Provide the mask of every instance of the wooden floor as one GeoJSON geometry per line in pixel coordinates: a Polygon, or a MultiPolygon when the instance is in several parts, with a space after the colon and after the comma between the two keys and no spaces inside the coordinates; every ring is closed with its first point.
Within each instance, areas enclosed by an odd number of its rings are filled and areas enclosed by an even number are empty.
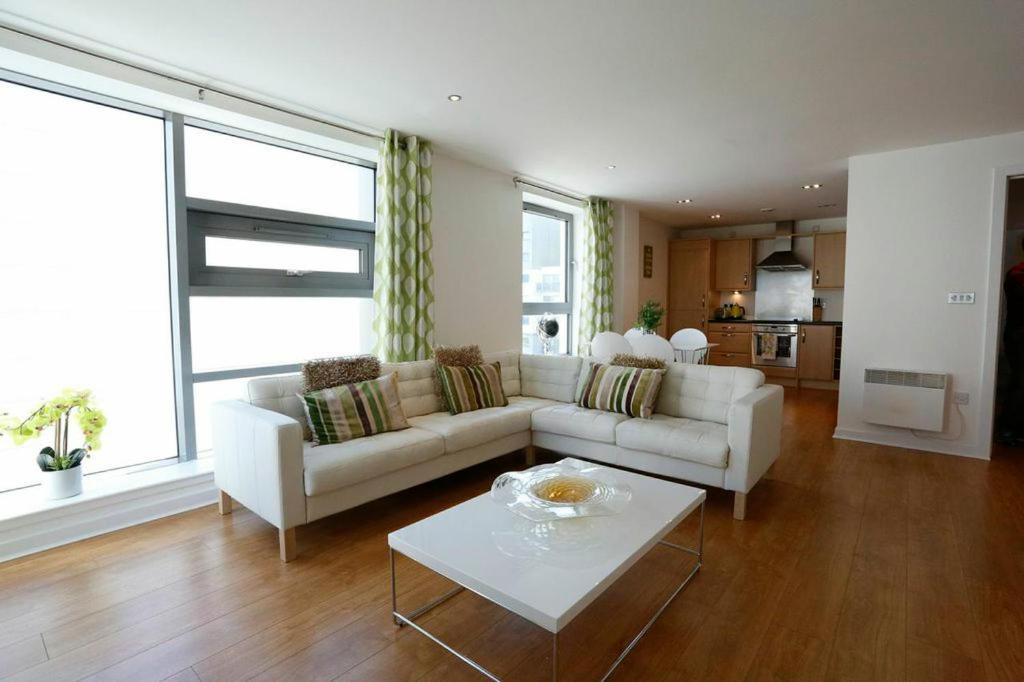
{"type": "MultiPolygon", "coordinates": [[[[709,491],[704,568],[621,665],[616,680],[848,679],[973,680],[1024,680],[1024,452],[1004,450],[990,463],[831,439],[836,410],[835,393],[787,390],[783,456],[749,496],[746,522],[731,519],[731,495],[709,491]]],[[[194,681],[243,679],[402,680],[468,680],[481,678],[418,633],[394,627],[390,620],[386,533],[485,490],[498,472],[522,464],[511,456],[302,528],[298,535],[299,560],[285,566],[278,562],[275,530],[243,509],[222,519],[213,506],[0,565],[0,677],[49,681],[81,679],[194,681]]],[[[670,550],[656,550],[569,627],[560,658],[560,674],[586,676],[605,666],[685,567],[670,550]]],[[[424,616],[421,621],[505,677],[542,680],[550,672],[550,639],[533,626],[466,592],[424,616]]],[[[441,580],[405,561],[400,564],[403,609],[446,590],[441,580]]],[[[675,531],[679,542],[691,538],[696,526],[690,521],[675,531]]]]}

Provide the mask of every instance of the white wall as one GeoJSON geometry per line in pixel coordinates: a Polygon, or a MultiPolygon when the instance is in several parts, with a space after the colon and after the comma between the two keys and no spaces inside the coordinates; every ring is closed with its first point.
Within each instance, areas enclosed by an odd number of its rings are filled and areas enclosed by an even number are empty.
{"type": "MultiPolygon", "coordinates": [[[[637,274],[638,282],[637,301],[639,306],[648,300],[658,301],[663,307],[668,308],[668,298],[669,241],[675,232],[674,228],[642,215],[639,219],[639,249],[637,255],[637,274]],[[648,278],[643,277],[643,260],[645,246],[651,246],[653,250],[652,277],[648,278]]],[[[659,328],[659,333],[665,336],[667,320],[665,318],[659,328]]]]}
{"type": "Polygon", "coordinates": [[[433,262],[435,273],[435,343],[446,345],[476,343],[484,352],[521,348],[522,193],[513,183],[510,176],[435,153],[433,161],[432,232],[434,241],[433,262]]]}
{"type": "Polygon", "coordinates": [[[613,207],[614,226],[613,231],[613,330],[622,333],[634,326],[639,309],[639,285],[640,273],[639,260],[641,256],[640,239],[640,220],[639,211],[636,207],[620,202],[614,202],[613,207]]]}
{"type": "Polygon", "coordinates": [[[842,370],[837,437],[868,440],[893,445],[987,458],[992,435],[987,430],[993,392],[989,349],[995,332],[999,292],[991,283],[1002,249],[992,245],[993,205],[993,179],[997,168],[1024,163],[1024,132],[851,158],[849,168],[847,251],[842,370]],[[861,420],[863,370],[867,367],[913,369],[950,373],[953,377],[953,390],[970,392],[970,404],[963,407],[964,419],[962,434],[956,413],[950,409],[946,440],[920,439],[905,430],[871,425],[861,420]],[[948,305],[945,301],[949,291],[976,291],[976,305],[948,305]]]}

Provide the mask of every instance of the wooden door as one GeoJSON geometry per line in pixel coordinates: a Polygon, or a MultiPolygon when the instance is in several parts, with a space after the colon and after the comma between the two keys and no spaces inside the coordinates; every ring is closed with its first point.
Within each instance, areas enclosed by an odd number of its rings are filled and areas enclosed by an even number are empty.
{"type": "Polygon", "coordinates": [[[731,239],[715,241],[714,276],[714,290],[745,291],[753,289],[753,245],[752,240],[746,239],[731,239]]]}
{"type": "Polygon", "coordinates": [[[670,244],[667,331],[668,336],[681,329],[688,328],[707,329],[710,276],[710,240],[673,240],[670,244]]]}
{"type": "Polygon", "coordinates": [[[846,233],[827,233],[815,235],[814,240],[813,276],[812,280],[814,288],[844,288],[845,269],[846,233]]]}
{"type": "Polygon", "coordinates": [[[830,325],[801,325],[799,334],[798,363],[798,375],[800,379],[827,381],[832,381],[834,346],[834,337],[835,327],[830,325]]]}

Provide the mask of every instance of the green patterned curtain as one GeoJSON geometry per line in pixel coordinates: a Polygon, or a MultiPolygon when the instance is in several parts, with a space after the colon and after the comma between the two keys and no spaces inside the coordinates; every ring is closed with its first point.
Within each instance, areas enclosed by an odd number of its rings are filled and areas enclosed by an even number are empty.
{"type": "Polygon", "coordinates": [[[611,330],[613,325],[612,310],[613,275],[613,220],[611,203],[603,199],[592,199],[587,202],[584,225],[581,294],[581,306],[578,339],[578,353],[582,355],[588,352],[590,342],[598,332],[611,330]]]}
{"type": "Polygon", "coordinates": [[[388,129],[380,145],[377,172],[377,215],[375,244],[374,289],[375,317],[373,327],[376,334],[375,353],[385,362],[409,361],[429,358],[433,342],[433,279],[431,221],[431,166],[432,152],[430,143],[414,136],[403,138],[395,131],[388,129]]]}

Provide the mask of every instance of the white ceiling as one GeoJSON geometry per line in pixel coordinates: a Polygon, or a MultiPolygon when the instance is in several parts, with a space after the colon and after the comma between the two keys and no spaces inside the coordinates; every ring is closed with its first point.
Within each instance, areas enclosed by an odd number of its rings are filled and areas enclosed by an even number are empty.
{"type": "Polygon", "coordinates": [[[722,213],[722,225],[845,215],[847,156],[1024,129],[1024,3],[1020,0],[835,1],[817,0],[646,0],[521,0],[513,3],[464,0],[386,2],[250,0],[137,2],[130,0],[0,0],[2,10],[230,84],[376,128],[392,127],[424,135],[448,154],[497,169],[541,179],[576,191],[636,203],[645,214],[673,225],[703,225],[711,213],[722,213]],[[825,184],[815,192],[799,189],[809,181],[825,184]],[[451,92],[465,96],[458,105],[446,101],[451,92]],[[689,196],[695,203],[679,207],[674,201],[689,196]]]}

